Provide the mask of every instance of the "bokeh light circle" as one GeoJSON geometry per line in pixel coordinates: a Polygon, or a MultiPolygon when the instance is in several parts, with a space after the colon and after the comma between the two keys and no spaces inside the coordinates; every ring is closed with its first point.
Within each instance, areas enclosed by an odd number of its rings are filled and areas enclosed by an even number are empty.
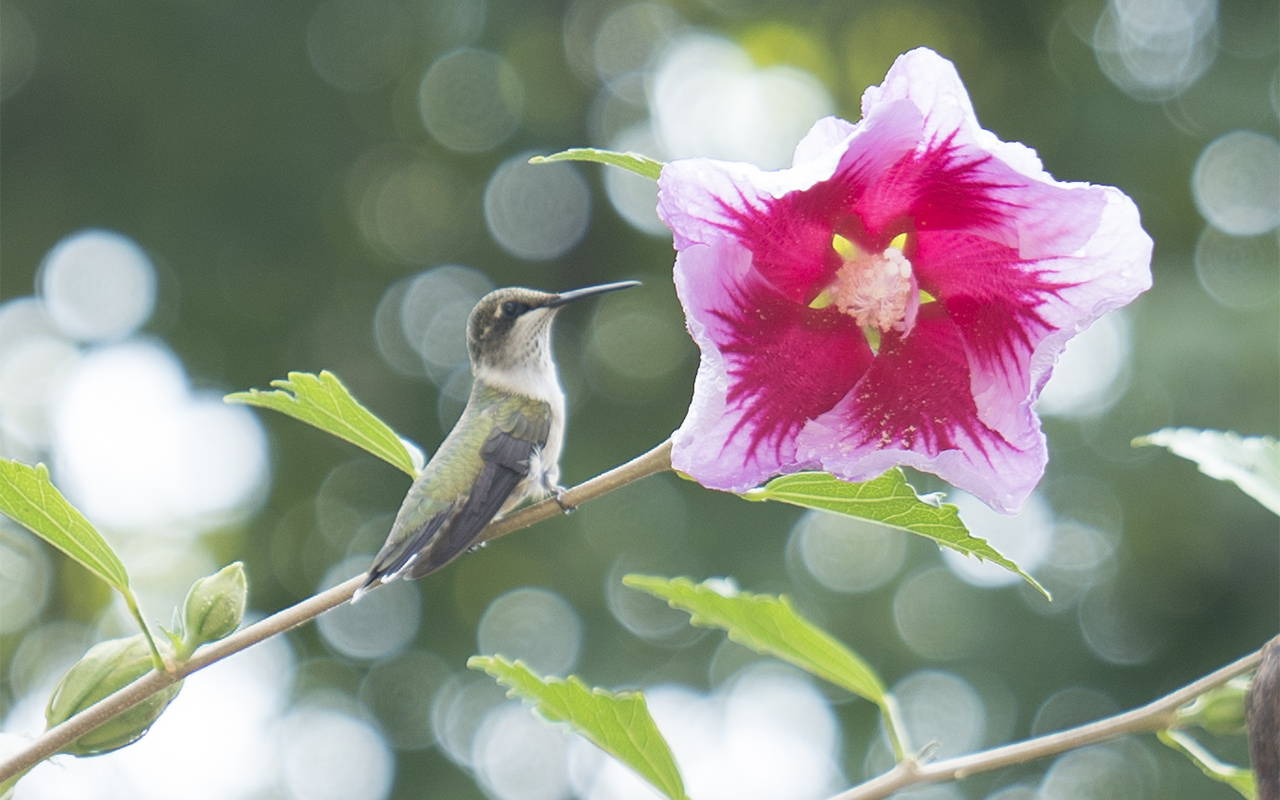
{"type": "MultiPolygon", "coordinates": [[[[317,618],[317,626],[326,643],[337,652],[354,658],[367,659],[386,658],[404,649],[417,633],[421,616],[421,601],[416,585],[406,581],[396,581],[369,592],[357,603],[346,603],[317,618]]],[[[325,574],[317,590],[324,590],[368,568],[371,556],[353,556],[332,567],[325,574]]]]}
{"type": "Polygon", "coordinates": [[[27,333],[15,337],[0,347],[0,439],[21,442],[35,449],[47,446],[51,435],[52,411],[69,378],[74,375],[81,357],[79,348],[60,336],[27,333]]]}
{"type": "Polygon", "coordinates": [[[489,230],[495,241],[506,251],[520,258],[532,260],[544,260],[558,257],[574,247],[585,233],[589,219],[591,200],[587,184],[574,167],[564,164],[530,165],[527,153],[504,161],[490,179],[484,192],[484,215],[489,230]]]}
{"type": "Polygon", "coordinates": [[[905,562],[907,541],[903,533],[885,526],[827,513],[812,511],[802,516],[792,530],[800,562],[808,574],[829,590],[850,593],[868,592],[882,586],[894,578],[905,562]]]}
{"type": "Polygon", "coordinates": [[[90,229],[72,234],[59,242],[50,250],[41,264],[38,285],[51,317],[60,330],[68,336],[83,341],[99,341],[123,338],[137,329],[150,317],[155,301],[155,271],[150,259],[139,245],[127,237],[111,231],[90,229]]]}
{"type": "Polygon", "coordinates": [[[1037,797],[1041,800],[1111,800],[1115,798],[1136,798],[1153,796],[1148,792],[1155,787],[1150,785],[1150,758],[1134,758],[1134,744],[1117,743],[1096,745],[1068,752],[1056,759],[1046,772],[1037,797]]]}
{"type": "Polygon", "coordinates": [[[564,674],[576,664],[582,642],[582,623],[575,609],[558,594],[539,588],[521,588],[509,592],[495,599],[482,615],[477,631],[478,651],[483,654],[498,654],[523,660],[539,674],[564,674]]]}
{"type": "Polygon", "coordinates": [[[435,736],[431,723],[431,700],[452,675],[447,663],[440,657],[426,650],[412,649],[373,665],[360,684],[359,697],[377,718],[389,743],[398,750],[420,750],[435,744],[435,736]]]}
{"type": "Polygon", "coordinates": [[[1236,236],[1252,236],[1267,233],[1280,225],[1280,152],[1280,143],[1273,137],[1247,130],[1237,130],[1223,135],[1209,144],[1198,158],[1192,176],[1192,192],[1197,206],[1207,221],[1222,232],[1236,236]]]}
{"type": "Polygon", "coordinates": [[[328,0],[316,8],[307,27],[306,42],[312,66],[320,77],[336,88],[351,92],[363,92],[379,88],[398,77],[405,65],[410,52],[414,34],[406,5],[392,0],[328,0]]]}
{"type": "Polygon", "coordinates": [[[936,758],[945,758],[969,752],[978,748],[984,741],[986,713],[981,697],[968,682],[953,674],[934,670],[925,670],[910,674],[893,687],[893,694],[898,699],[904,726],[919,741],[937,742],[936,758]]]}
{"type": "Polygon", "coordinates": [[[1127,666],[1133,666],[1146,663],[1155,658],[1164,647],[1168,629],[1155,625],[1138,610],[1135,604],[1118,593],[1114,584],[1103,584],[1092,587],[1083,597],[1077,609],[1078,621],[1086,644],[1095,655],[1109,663],[1127,666]]]}
{"type": "Polygon", "coordinates": [[[134,341],[93,350],[82,359],[59,400],[53,415],[54,462],[60,487],[87,516],[100,524],[125,528],[154,525],[171,537],[188,537],[245,513],[264,498],[268,477],[265,437],[259,420],[245,407],[225,404],[219,395],[192,394],[182,365],[167,348],[150,341],[134,341]]]}
{"type": "Polygon", "coordinates": [[[34,537],[6,518],[0,517],[0,636],[15,634],[27,627],[43,610],[51,593],[52,565],[43,545],[34,537]]]}
{"type": "Polygon", "coordinates": [[[769,170],[789,165],[796,144],[816,120],[834,112],[834,102],[824,85],[808,72],[789,66],[755,67],[747,53],[730,40],[704,33],[689,33],[675,37],[659,57],[650,86],[650,105],[657,139],[672,158],[708,157],[753,163],[769,170]]]}
{"type": "Polygon", "coordinates": [[[1112,407],[1128,387],[1131,361],[1131,326],[1127,315],[1119,310],[1100,318],[1070,341],[1054,368],[1053,375],[1045,386],[1035,406],[1042,415],[1085,419],[1098,416],[1112,407]]]}
{"type": "Polygon", "coordinates": [[[1274,308],[1280,292],[1280,237],[1273,233],[1247,237],[1233,236],[1224,233],[1212,226],[1207,226],[1198,238],[1195,253],[1195,271],[1200,284],[1209,295],[1226,308],[1244,311],[1266,310],[1274,308]]]}
{"type": "Polygon", "coordinates": [[[291,796],[300,800],[347,800],[358,797],[364,800],[381,800],[389,795],[394,771],[394,758],[385,741],[369,723],[337,710],[313,706],[303,706],[291,712],[281,723],[278,738],[283,744],[283,769],[285,784],[291,796]]]}
{"type": "MultiPolygon", "coordinates": [[[[973,535],[986,540],[997,550],[1029,573],[1034,573],[1051,551],[1054,532],[1054,520],[1051,508],[1039,493],[1033,493],[1018,513],[1011,515],[999,513],[968,493],[957,491],[948,498],[959,510],[960,516],[973,535]]],[[[944,547],[941,552],[948,567],[965,582],[978,586],[997,586],[1012,585],[1023,581],[1020,576],[989,561],[983,561],[944,547]]]]}
{"type": "Polygon", "coordinates": [[[900,638],[920,657],[937,660],[958,658],[982,650],[990,633],[989,620],[974,589],[958,579],[946,568],[934,567],[913,574],[898,585],[893,598],[894,619],[900,638]]]}
{"type": "Polygon", "coordinates": [[[488,151],[502,143],[514,132],[521,118],[524,100],[522,82],[513,67],[503,58],[493,53],[472,48],[460,48],[440,57],[428,68],[419,86],[418,109],[425,128],[436,140],[449,149],[469,153],[488,151]]]}
{"type": "Polygon", "coordinates": [[[559,800],[568,796],[570,787],[567,763],[567,732],[558,726],[549,725],[520,703],[504,703],[487,714],[474,738],[472,762],[480,782],[491,796],[500,800],[559,800]]]}
{"type": "Polygon", "coordinates": [[[1116,86],[1137,99],[1149,101],[1168,100],[1182,93],[1203,76],[1212,64],[1217,48],[1217,3],[1213,0],[1111,0],[1099,16],[1092,37],[1092,43],[1100,68],[1116,86]]]}
{"type": "Polygon", "coordinates": [[[505,693],[497,683],[488,677],[469,672],[451,676],[437,692],[431,704],[430,712],[432,729],[443,753],[453,762],[465,766],[472,765],[472,744],[476,734],[490,710],[503,704],[506,700],[505,693]]]}

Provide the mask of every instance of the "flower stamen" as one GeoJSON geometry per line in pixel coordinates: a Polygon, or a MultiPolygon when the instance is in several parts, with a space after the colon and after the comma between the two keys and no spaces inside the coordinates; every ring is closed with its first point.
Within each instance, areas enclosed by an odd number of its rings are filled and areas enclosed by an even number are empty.
{"type": "Polygon", "coordinates": [[[824,308],[831,305],[854,318],[867,333],[869,343],[874,337],[873,350],[881,333],[891,330],[906,334],[914,325],[916,313],[921,302],[920,291],[910,262],[903,251],[907,243],[907,233],[895,237],[884,251],[878,254],[865,252],[850,240],[838,234],[832,236],[832,247],[843,262],[837,271],[833,282],[820,293],[809,306],[816,308],[824,308]]]}

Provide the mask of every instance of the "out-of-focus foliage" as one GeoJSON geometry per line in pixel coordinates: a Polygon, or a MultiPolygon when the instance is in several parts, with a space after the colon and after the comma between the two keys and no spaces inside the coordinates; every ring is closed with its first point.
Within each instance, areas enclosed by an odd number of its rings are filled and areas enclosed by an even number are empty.
{"type": "MultiPolygon", "coordinates": [[[[688,626],[686,615],[620,585],[625,573],[730,575],[759,592],[787,593],[801,612],[875,663],[914,736],[949,755],[1059,728],[1142,703],[1256,647],[1280,628],[1280,544],[1271,512],[1156,448],[1130,448],[1131,437],[1174,425],[1276,435],[1277,371],[1277,4],[1250,0],[1186,0],[689,2],[397,0],[117,4],[0,0],[0,457],[50,465],[55,482],[116,547],[145,609],[178,607],[193,581],[236,559],[246,565],[251,620],[356,574],[383,541],[409,480],[291,419],[221,402],[221,396],[293,371],[331,370],[394,430],[432,450],[459,413],[467,391],[463,321],[475,299],[497,285],[560,289],[634,277],[645,286],[562,314],[555,344],[570,404],[563,480],[576,483],[653,446],[681,423],[697,363],[670,282],[672,243],[653,213],[652,181],[594,164],[527,164],[528,157],[586,145],[671,159],[702,154],[778,167],[818,115],[857,117],[859,96],[907,48],[929,45],[955,62],[986,128],[1034,148],[1055,177],[1116,185],[1135,198],[1156,244],[1154,289],[1073,341],[1040,401],[1051,457],[1046,478],[1021,517],[995,519],[954,493],[966,524],[1052,591],[1052,605],[1004,571],[942,556],[931,542],[784,505],[744,503],[662,475],[467,556],[426,582],[388,586],[297,631],[194,676],[148,737],[108,757],[36,769],[19,784],[18,800],[130,791],[136,798],[169,797],[171,769],[190,797],[420,797],[610,797],[616,776],[464,666],[474,652],[502,652],[545,674],[579,674],[592,685],[642,687],[679,760],[686,729],[722,746],[697,753],[710,777],[684,771],[689,790],[718,785],[740,797],[825,796],[888,764],[874,709],[688,626]]],[[[135,632],[107,589],[19,527],[0,520],[0,732],[36,735],[51,684],[95,642],[135,632]]],[[[985,798],[1007,787],[1051,798],[1106,796],[1182,800],[1235,797],[1148,736],[966,780],[938,796],[985,798]]],[[[1204,740],[1224,762],[1245,763],[1238,740],[1204,740]]],[[[945,488],[912,474],[924,492],[945,488]]]]}
{"type": "Polygon", "coordinates": [[[1232,481],[1243,491],[1274,512],[1280,515],[1280,442],[1268,436],[1246,437],[1230,432],[1182,428],[1162,430],[1136,439],[1134,444],[1163,446],[1175,453],[1196,463],[1202,472],[1217,479],[1232,481]]]}
{"type": "Polygon", "coordinates": [[[484,671],[509,689],[512,696],[528,701],[548,720],[567,723],[573,729],[633,769],[671,800],[687,800],[681,778],[669,748],[649,714],[642,695],[635,692],[614,693],[597,688],[591,689],[574,676],[564,679],[538,677],[521,661],[512,662],[500,656],[474,656],[467,661],[470,668],[484,671]]]}

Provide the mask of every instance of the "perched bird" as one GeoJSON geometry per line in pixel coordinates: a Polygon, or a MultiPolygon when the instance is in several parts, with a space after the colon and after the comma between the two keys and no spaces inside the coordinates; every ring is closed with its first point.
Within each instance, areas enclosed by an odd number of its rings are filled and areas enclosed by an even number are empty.
{"type": "Polygon", "coordinates": [[[524,288],[500,288],[481,298],[467,319],[467,340],[473,378],[471,394],[462,415],[408,491],[387,538],[353,600],[375,586],[403,576],[416,580],[442,567],[471,546],[490,520],[530,497],[559,496],[559,460],[565,428],[565,399],[551,351],[551,327],[556,314],[563,306],[575,300],[639,285],[637,281],[622,281],[560,293],[550,293],[524,288]]]}

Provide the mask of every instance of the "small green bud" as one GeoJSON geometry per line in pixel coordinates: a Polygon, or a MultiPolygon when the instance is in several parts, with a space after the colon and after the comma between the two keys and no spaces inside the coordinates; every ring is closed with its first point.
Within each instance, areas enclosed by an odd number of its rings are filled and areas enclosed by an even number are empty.
{"type": "Polygon", "coordinates": [[[236,561],[212,575],[197,580],[191,587],[185,600],[183,616],[183,644],[181,657],[185,659],[200,645],[223,638],[236,630],[240,624],[246,606],[247,584],[243,563],[236,561]]]}
{"type": "Polygon", "coordinates": [[[1241,677],[1232,680],[1201,695],[1178,711],[1178,722],[1180,726],[1196,725],[1211,733],[1218,735],[1240,734],[1245,728],[1245,702],[1251,681],[1247,678],[1241,677]]]}
{"type": "MultiPolygon", "coordinates": [[[[152,670],[153,666],[150,648],[142,634],[106,641],[94,645],[63,677],[53,691],[46,709],[47,728],[54,727],[152,670]]],[[[181,685],[179,681],[156,693],[68,745],[61,752],[79,756],[96,755],[119,749],[141,738],[179,692],[181,685]]]]}

